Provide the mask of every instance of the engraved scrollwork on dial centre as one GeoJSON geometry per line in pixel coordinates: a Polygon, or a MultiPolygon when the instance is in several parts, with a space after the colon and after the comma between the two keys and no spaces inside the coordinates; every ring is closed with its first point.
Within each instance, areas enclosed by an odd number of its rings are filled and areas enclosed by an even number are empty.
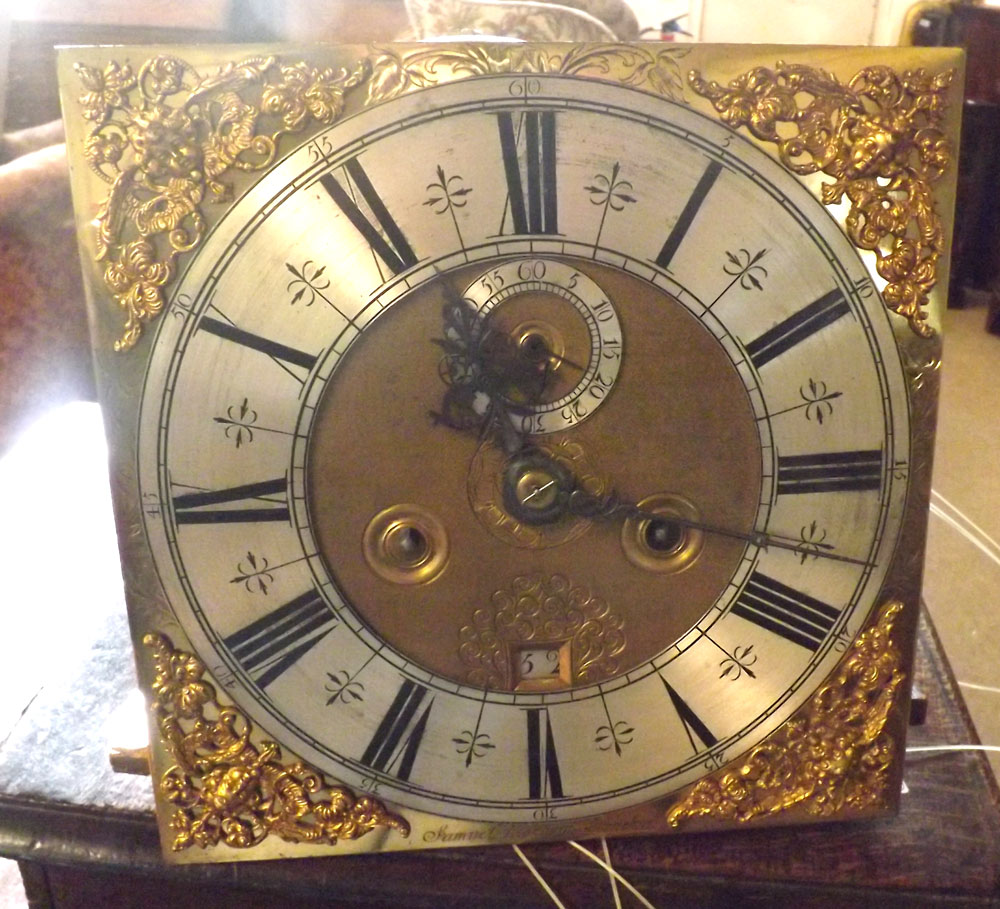
{"type": "Polygon", "coordinates": [[[620,669],[619,657],[626,648],[624,620],[606,601],[560,575],[548,576],[518,576],[506,587],[495,591],[489,604],[473,611],[471,622],[460,629],[460,655],[467,668],[467,680],[470,684],[491,689],[540,688],[531,682],[538,674],[536,663],[550,661],[551,687],[568,687],[572,685],[598,682],[614,676],[620,669]]]}

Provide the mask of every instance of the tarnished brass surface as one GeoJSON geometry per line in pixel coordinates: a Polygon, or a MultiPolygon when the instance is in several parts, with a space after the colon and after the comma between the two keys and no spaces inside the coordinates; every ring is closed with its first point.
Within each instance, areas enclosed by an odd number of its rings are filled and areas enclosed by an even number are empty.
{"type": "Polygon", "coordinates": [[[666,815],[670,824],[676,827],[691,819],[713,818],[742,822],[773,815],[801,804],[813,816],[828,817],[845,811],[859,813],[883,805],[898,744],[885,728],[905,677],[902,654],[893,639],[896,620],[904,606],[897,600],[884,604],[875,623],[855,639],[836,672],[816,691],[809,703],[766,740],[749,751],[734,767],[715,773],[695,785],[666,815]]]}
{"type": "MultiPolygon", "coordinates": [[[[463,432],[427,419],[447,389],[439,374],[444,293],[440,281],[462,288],[465,275],[460,269],[415,290],[372,323],[345,356],[319,404],[314,420],[307,476],[311,476],[310,511],[319,548],[340,589],[378,635],[419,664],[456,681],[468,680],[468,663],[460,656],[461,628],[517,575],[562,576],[606,601],[632,630],[616,664],[623,672],[658,654],[688,631],[729,582],[745,547],[742,541],[706,534],[699,557],[683,572],[655,572],[637,567],[622,555],[621,516],[595,519],[570,517],[551,524],[532,525],[511,516],[501,495],[507,457],[497,445],[480,441],[477,430],[463,432]],[[435,513],[452,543],[447,568],[431,584],[406,586],[386,581],[363,559],[361,542],[373,513],[402,501],[435,513]],[[432,620],[436,634],[414,634],[414,624],[432,620]]],[[[591,276],[615,300],[628,353],[611,395],[592,416],[569,431],[542,436],[535,444],[597,495],[613,490],[630,503],[678,485],[702,520],[730,528],[752,525],[761,489],[759,435],[745,387],[719,344],[687,310],[651,285],[582,259],[573,265],[591,276]],[[649,396],[651,377],[669,392],[649,396]]]]}
{"type": "Polygon", "coordinates": [[[953,69],[931,75],[921,68],[898,73],[886,66],[865,67],[845,83],[818,67],[777,63],[774,70],[759,66],[730,81],[725,87],[692,71],[687,80],[695,92],[711,100],[722,120],[734,128],[746,126],[756,138],[775,143],[784,166],[801,176],[821,172],[835,179],[822,185],[822,201],[829,206],[847,200],[851,206],[845,220],[846,234],[859,249],[874,252],[877,272],[887,282],[881,292],[886,305],[907,319],[914,332],[925,336],[932,333],[925,310],[929,292],[938,281],[938,264],[945,242],[941,213],[935,208],[932,184],[939,180],[953,159],[953,150],[941,127],[945,94],[953,78],[953,69]],[[778,128],[781,123],[795,126],[791,134],[778,128]]]}
{"type": "MultiPolygon", "coordinates": [[[[223,179],[230,170],[259,171],[274,161],[280,137],[310,125],[332,123],[341,115],[346,93],[366,85],[365,104],[377,103],[451,79],[508,72],[555,73],[616,81],[676,100],[684,99],[680,63],[688,48],[601,44],[563,48],[455,45],[443,48],[381,48],[342,70],[312,68],[304,62],[285,63],[272,56],[250,57],[205,77],[180,58],[163,55],[149,59],[135,74],[129,65],[111,61],[103,70],[76,64],[85,92],[78,97],[84,118],[95,123],[86,142],[85,157],[90,167],[111,187],[96,219],[98,260],[105,263],[105,287],[127,315],[116,349],[129,349],[164,305],[163,290],[176,278],[177,256],[198,246],[207,226],[201,204],[227,201],[232,187],[223,179]]],[[[921,334],[929,332],[924,312],[945,238],[931,187],[952,160],[952,149],[941,128],[945,94],[955,71],[927,74],[922,68],[900,74],[885,65],[861,70],[847,84],[817,67],[778,63],[775,71],[759,66],[722,87],[691,70],[687,80],[695,92],[710,99],[727,124],[748,127],[756,138],[777,143],[783,162],[797,174],[822,172],[836,179],[822,188],[826,204],[851,201],[846,230],[858,247],[875,252],[878,272],[887,283],[882,297],[921,334]],[[776,123],[795,123],[796,134],[783,138],[776,123]]]]}
{"type": "MultiPolygon", "coordinates": [[[[580,537],[591,528],[592,522],[586,518],[566,516],[560,521],[549,524],[529,524],[512,515],[504,502],[504,477],[508,459],[502,450],[492,443],[478,446],[469,468],[467,482],[467,497],[473,513],[482,527],[506,544],[520,548],[540,550],[562,545],[580,537]]],[[[535,447],[544,455],[565,469],[585,488],[597,497],[608,492],[609,479],[605,472],[600,474],[593,459],[588,456],[587,449],[578,442],[575,434],[563,437],[553,444],[539,444],[535,447]]]]}
{"type": "Polygon", "coordinates": [[[114,349],[127,350],[136,345],[145,324],[156,318],[164,307],[164,291],[176,280],[180,256],[199,247],[208,225],[203,203],[227,203],[232,197],[231,173],[265,170],[275,159],[281,137],[315,125],[329,125],[341,117],[347,93],[366,85],[366,104],[376,103],[450,79],[505,72],[555,72],[604,79],[613,65],[625,84],[644,87],[668,97],[680,97],[682,85],[678,63],[683,49],[606,45],[580,46],[565,50],[455,45],[444,49],[382,48],[342,69],[312,67],[304,61],[287,62],[270,55],[253,56],[223,66],[207,76],[179,57],[162,55],[150,58],[135,72],[129,64],[111,61],[102,69],[78,63],[74,66],[84,91],[77,97],[83,118],[93,123],[85,143],[84,157],[89,167],[110,187],[94,221],[97,260],[103,264],[105,290],[123,311],[126,323],[114,349]]]}
{"type": "Polygon", "coordinates": [[[157,718],[161,739],[175,762],[156,782],[162,796],[175,807],[170,819],[173,851],[222,845],[240,849],[252,848],[271,835],[290,842],[336,844],[338,840],[358,838],[380,826],[396,830],[405,837],[410,833],[406,820],[388,811],[378,799],[356,795],[342,786],[331,786],[316,771],[300,761],[282,763],[280,746],[268,740],[251,743],[252,724],[238,709],[219,703],[214,686],[203,679],[207,668],[195,655],[174,649],[168,637],[150,633],[143,639],[154,661],[152,714],[157,718]]]}
{"type": "MultiPolygon", "coordinates": [[[[182,641],[146,547],[135,477],[135,413],[148,347],[136,343],[161,310],[186,258],[227,204],[274,156],[286,132],[303,139],[346,113],[436,84],[490,73],[547,72],[606,80],[660,95],[711,115],[710,101],[732,126],[748,125],[750,140],[782,156],[855,243],[891,310],[909,388],[913,430],[908,499],[902,534],[880,599],[900,597],[852,645],[841,667],[785,726],[673,804],[667,799],[564,827],[490,830],[407,811],[405,822],[377,801],[327,784],[301,763],[282,765],[277,745],[255,739],[242,713],[219,705],[202,663],[154,635],[160,657],[139,667],[145,684],[157,693],[153,720],[171,735],[153,746],[153,767],[168,845],[183,851],[173,860],[233,860],[231,850],[189,850],[212,840],[261,847],[237,853],[244,858],[313,854],[340,838],[342,849],[397,849],[409,821],[424,845],[497,842],[626,831],[740,824],[745,818],[832,817],[885,802],[901,756],[887,720],[903,677],[920,584],[940,346],[930,335],[943,307],[949,239],[940,226],[954,200],[954,167],[939,180],[957,141],[957,91],[948,81],[961,58],[923,49],[791,49],[638,46],[514,47],[458,45],[291,50],[280,60],[264,49],[187,48],[182,59],[162,53],[136,68],[106,61],[106,51],[74,51],[62,60],[63,82],[70,86],[70,61],[79,60],[84,123],[67,122],[70,151],[101,177],[73,168],[82,246],[97,263],[88,280],[113,466],[123,565],[135,638],[157,628],[182,641]],[[382,829],[356,846],[342,842],[372,827],[382,829]],[[698,71],[686,94],[680,62],[698,71]],[[114,339],[131,357],[105,356],[114,339]],[[115,304],[125,316],[124,334],[112,321],[115,304]],[[892,69],[865,66],[872,59],[891,61],[892,69]],[[779,53],[789,64],[764,69],[779,53]],[[437,825],[464,832],[437,837],[437,825]]],[[[329,406],[346,420],[340,439],[357,438],[347,416],[368,405],[373,438],[360,452],[339,452],[346,471],[371,468],[371,451],[388,459],[378,501],[352,502],[346,519],[332,503],[324,516],[331,530],[322,548],[361,611],[383,637],[424,663],[462,682],[470,678],[457,635],[412,635],[413,610],[398,608],[360,554],[364,525],[379,510],[426,490],[428,508],[447,500],[467,516],[460,525],[445,517],[449,534],[506,536],[509,546],[535,547],[534,529],[509,523],[486,490],[498,474],[496,448],[450,430],[426,439],[416,478],[391,460],[405,426],[390,430],[401,413],[424,420],[444,390],[431,373],[410,385],[406,380],[426,364],[392,361],[392,343],[377,337],[411,307],[405,300],[367,340],[384,352],[353,351],[336,386],[349,402],[329,406]],[[356,369],[383,382],[368,400],[348,374],[356,369]]],[[[597,493],[613,488],[631,499],[671,486],[648,434],[604,434],[597,419],[571,435],[597,493]]],[[[580,564],[540,557],[532,576],[539,585],[558,572],[591,593],[632,589],[638,568],[599,572],[601,546],[612,545],[621,559],[620,529],[581,520],[576,534],[588,547],[580,564]]],[[[697,617],[626,611],[606,597],[623,636],[618,670],[655,651],[697,617]]],[[[712,484],[724,479],[711,508],[694,495],[704,519],[744,527],[745,519],[717,465],[740,461],[697,452],[712,471],[693,472],[676,452],[683,474],[712,496],[712,484]]],[[[444,625],[458,632],[510,582],[510,571],[478,590],[452,591],[444,625]]],[[[711,537],[696,565],[673,579],[687,584],[706,563],[724,572],[743,546],[711,537]]],[[[694,373],[670,406],[702,412],[703,378],[694,373]]],[[[622,399],[641,381],[642,346],[621,374],[622,399]]],[[[635,427],[653,411],[648,401],[641,413],[613,415],[615,426],[635,427]]],[[[426,305],[428,338],[440,333],[440,299],[426,305]]],[[[705,602],[706,589],[670,596],[673,602],[705,602]]],[[[671,337],[669,349],[684,353],[684,335],[671,337]]],[[[68,113],[77,89],[63,88],[68,113]]],[[[648,339],[647,358],[664,339],[648,339]]],[[[456,577],[449,569],[430,588],[456,577]]],[[[400,603],[422,587],[401,590],[400,603]]],[[[749,477],[754,500],[760,477],[749,477]]]]}
{"type": "Polygon", "coordinates": [[[690,51],[683,46],[665,46],[650,42],[645,44],[580,44],[574,45],[456,44],[379,48],[371,59],[372,76],[368,84],[366,103],[380,102],[445,81],[485,75],[513,73],[550,73],[586,78],[606,79],[680,101],[683,97],[684,85],[679,63],[690,51]]]}

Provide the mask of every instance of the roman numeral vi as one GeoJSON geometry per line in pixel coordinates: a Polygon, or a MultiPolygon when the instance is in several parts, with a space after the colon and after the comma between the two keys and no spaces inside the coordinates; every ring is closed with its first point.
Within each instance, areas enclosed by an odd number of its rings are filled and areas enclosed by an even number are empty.
{"type": "Polygon", "coordinates": [[[561,775],[547,708],[529,708],[525,710],[527,722],[528,764],[528,790],[530,799],[552,798],[563,798],[563,792],[561,775]]]}
{"type": "Polygon", "coordinates": [[[418,718],[417,713],[428,693],[428,688],[407,679],[402,684],[387,712],[381,721],[361,758],[361,762],[380,772],[390,772],[403,781],[409,779],[417,753],[423,739],[433,702],[432,697],[418,718]]]}

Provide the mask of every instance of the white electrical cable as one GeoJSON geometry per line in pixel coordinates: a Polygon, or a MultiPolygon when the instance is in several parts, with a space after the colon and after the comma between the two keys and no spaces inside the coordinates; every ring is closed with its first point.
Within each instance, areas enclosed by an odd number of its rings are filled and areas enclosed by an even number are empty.
{"type": "Polygon", "coordinates": [[[557,909],[567,909],[552,889],[521,849],[515,843],[512,847],[514,851],[535,878],[544,891],[550,898],[557,909]]]}
{"type": "Polygon", "coordinates": [[[1000,746],[961,744],[956,745],[909,746],[905,749],[906,753],[964,751],[989,752],[1000,753],[1000,746]]]}
{"type": "Polygon", "coordinates": [[[932,490],[932,501],[930,505],[930,513],[939,518],[952,527],[996,564],[1000,566],[1000,545],[980,527],[946,499],[932,490]],[[940,501],[944,506],[938,505],[933,499],[940,501]]]}
{"type": "Polygon", "coordinates": [[[1000,688],[992,686],[988,686],[970,682],[959,681],[958,683],[960,687],[993,693],[1000,694],[1000,688]]]}
{"type": "Polygon", "coordinates": [[[593,853],[575,841],[568,841],[568,844],[572,846],[603,868],[635,896],[646,909],[656,909],[631,883],[610,866],[593,853]]]}
{"type": "Polygon", "coordinates": [[[622,906],[618,889],[617,881],[611,872],[612,864],[609,849],[606,838],[602,836],[601,841],[603,855],[608,867],[609,880],[615,905],[615,909],[622,909],[622,906]]]}

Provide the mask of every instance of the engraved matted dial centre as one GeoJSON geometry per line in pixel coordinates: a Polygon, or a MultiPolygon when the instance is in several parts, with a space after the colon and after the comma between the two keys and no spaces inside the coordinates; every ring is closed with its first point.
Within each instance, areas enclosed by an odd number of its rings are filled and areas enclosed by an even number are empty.
{"type": "MultiPolygon", "coordinates": [[[[449,298],[441,282],[459,294],[485,275],[514,271],[525,259],[513,258],[495,267],[467,266],[445,274],[402,297],[365,328],[331,373],[314,418],[305,476],[311,527],[331,576],[359,616],[384,640],[415,663],[449,679],[492,689],[580,685],[615,677],[658,655],[687,633],[728,586],[745,550],[744,541],[708,534],[680,571],[645,568],[624,543],[622,516],[582,519],[575,516],[534,527],[504,509],[503,486],[508,455],[474,428],[462,431],[434,418],[447,387],[441,380],[443,309],[449,298]],[[381,548],[391,553],[397,540],[447,554],[435,571],[401,581],[373,564],[371,539],[384,524],[396,536],[381,548]],[[547,631],[525,631],[521,638],[501,628],[532,597],[560,613],[547,631]],[[603,634],[600,657],[583,664],[568,615],[590,611],[603,634]],[[540,652],[561,654],[550,680],[529,679],[522,673],[540,652]],[[418,535],[401,529],[384,515],[412,514],[418,535]]],[[[627,273],[589,262],[545,260],[597,286],[613,306],[626,349],[609,395],[584,419],[561,431],[525,435],[524,446],[547,452],[571,470],[632,502],[665,495],[682,498],[700,519],[726,527],[751,529],[756,519],[762,480],[759,434],[745,385],[721,345],[686,309],[661,290],[627,273]]],[[[553,308],[560,326],[587,326],[574,305],[560,298],[556,304],[527,289],[492,307],[506,326],[550,319],[553,308]]],[[[566,328],[565,357],[573,360],[575,345],[583,343],[566,328]]]]}

